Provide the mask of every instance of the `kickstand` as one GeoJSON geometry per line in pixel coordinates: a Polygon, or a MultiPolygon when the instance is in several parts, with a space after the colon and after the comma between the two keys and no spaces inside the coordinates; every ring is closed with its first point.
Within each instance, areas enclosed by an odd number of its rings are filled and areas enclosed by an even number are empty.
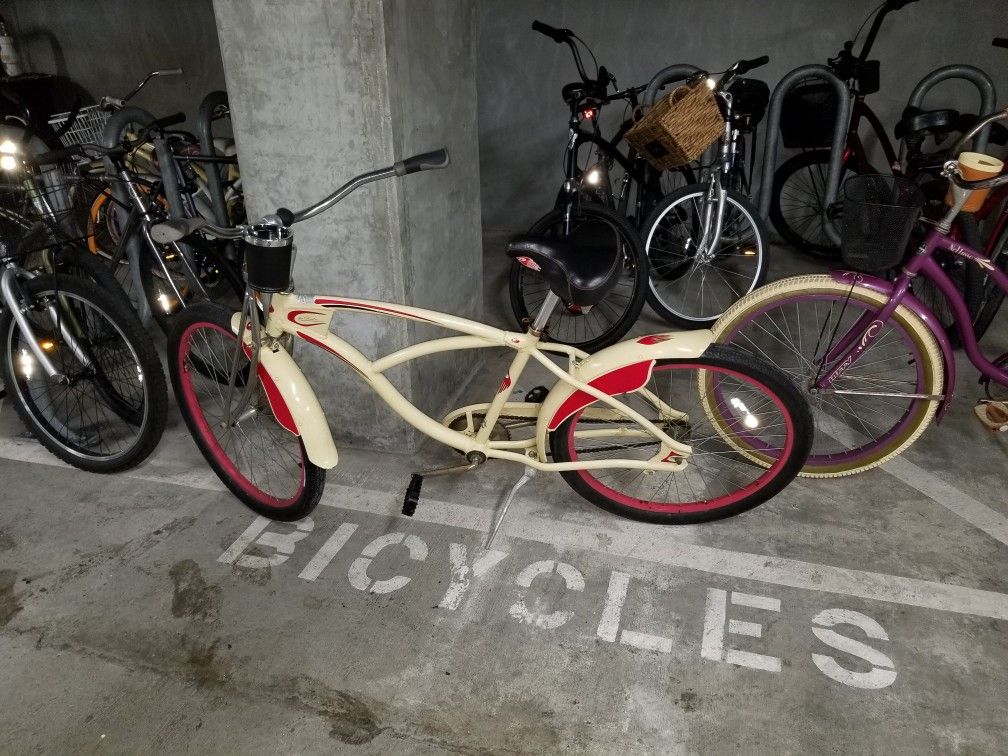
{"type": "Polygon", "coordinates": [[[536,469],[531,467],[526,467],[522,476],[513,486],[495,518],[493,525],[484,544],[484,548],[489,549],[505,517],[509,507],[520,488],[524,486],[535,475],[536,469]]]}

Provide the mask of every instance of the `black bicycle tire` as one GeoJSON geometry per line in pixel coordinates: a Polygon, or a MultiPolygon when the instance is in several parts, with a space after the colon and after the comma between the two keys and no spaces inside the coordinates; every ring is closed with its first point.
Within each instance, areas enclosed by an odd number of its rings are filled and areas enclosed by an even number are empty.
{"type": "MultiPolygon", "coordinates": [[[[807,401],[792,380],[782,371],[765,360],[739,347],[713,343],[699,358],[660,361],[656,364],[704,363],[729,369],[756,379],[778,396],[791,417],[795,437],[791,453],[774,478],[752,494],[726,507],[686,514],[650,512],[616,503],[590,486],[574,470],[559,473],[575,491],[591,503],[615,514],[637,520],[659,524],[688,524],[720,519],[742,513],[767,501],[786,487],[800,472],[812,444],[814,433],[814,423],[807,401]]],[[[571,460],[568,429],[577,417],[576,413],[563,422],[550,436],[550,445],[553,462],[566,462],[571,460]]]]}
{"type": "Polygon", "coordinates": [[[22,290],[29,299],[49,291],[70,293],[92,303],[110,320],[125,338],[136,356],[143,371],[147,406],[145,426],[141,428],[136,440],[127,452],[110,459],[87,459],[69,452],[49,435],[22,400],[18,391],[12,389],[16,382],[11,355],[6,354],[10,328],[17,324],[8,309],[0,316],[0,357],[7,394],[23,423],[31,430],[42,445],[61,460],[81,469],[102,474],[117,472],[134,467],[144,461],[156,447],[163,433],[167,417],[167,388],[162,365],[150,337],[144,330],[135,312],[118,296],[105,292],[94,281],[59,274],[39,276],[23,283],[22,290]]]}
{"type": "MultiPolygon", "coordinates": [[[[633,326],[644,306],[647,286],[647,262],[639,236],[629,221],[620,215],[601,206],[590,204],[580,204],[576,210],[588,216],[593,215],[613,225],[625,248],[633,257],[634,289],[628,307],[610,328],[595,338],[582,342],[565,341],[551,336],[550,341],[566,344],[591,352],[617,343],[633,326]]],[[[530,316],[522,294],[522,277],[527,269],[513,260],[509,273],[509,295],[513,314],[520,328],[525,329],[527,320],[530,316]]],[[[551,211],[537,220],[529,230],[529,234],[537,234],[562,220],[565,209],[551,211]]]]}
{"type": "MultiPolygon", "coordinates": [[[[788,179],[795,173],[812,165],[817,164],[825,166],[824,173],[828,168],[830,154],[828,150],[817,149],[803,152],[788,159],[774,172],[769,219],[775,230],[785,242],[799,251],[814,256],[832,258],[838,257],[839,249],[832,245],[822,245],[810,243],[793,230],[784,217],[781,207],[781,193],[788,179]]],[[[840,177],[841,187],[845,176],[849,171],[859,175],[862,173],[859,166],[853,162],[843,165],[840,177]]],[[[870,168],[867,173],[873,172],[870,168]]]]}

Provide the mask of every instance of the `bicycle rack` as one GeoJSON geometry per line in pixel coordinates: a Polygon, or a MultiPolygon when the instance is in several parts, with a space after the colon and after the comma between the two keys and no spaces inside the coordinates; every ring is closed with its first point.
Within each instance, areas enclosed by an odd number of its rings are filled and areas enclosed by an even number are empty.
{"type": "MultiPolygon", "coordinates": [[[[161,180],[168,203],[169,217],[181,219],[186,218],[177,170],[171,151],[165,139],[155,138],[152,142],[161,172],[161,180]]],[[[135,107],[125,107],[112,114],[103,129],[102,146],[109,148],[120,146],[129,126],[134,123],[144,128],[157,119],[149,111],[135,107]]],[[[129,258],[131,275],[135,289],[139,293],[138,312],[142,323],[146,326],[150,324],[152,316],[140,278],[139,265],[140,255],[144,253],[141,238],[138,234],[132,236],[127,245],[126,251],[129,258]]],[[[132,201],[125,187],[118,180],[112,183],[112,193],[116,200],[126,207],[132,207],[132,201]]],[[[192,248],[187,244],[179,243],[179,249],[191,264],[195,257],[192,248]]],[[[111,177],[116,175],[110,159],[104,158],[106,170],[111,177]]]]}
{"type": "MultiPolygon", "coordinates": [[[[981,104],[979,113],[980,117],[993,112],[997,107],[996,88],[990,76],[980,69],[973,66],[961,64],[952,64],[934,70],[921,79],[913,90],[907,102],[908,107],[920,107],[926,95],[939,83],[952,79],[964,80],[974,84],[980,95],[981,104]]],[[[988,125],[976,135],[973,148],[976,152],[982,152],[987,148],[990,128],[988,125]]],[[[904,148],[901,144],[900,154],[902,160],[904,148]]]]}
{"type": "Polygon", "coordinates": [[[827,66],[811,64],[798,67],[783,77],[774,90],[769,101],[763,159],[760,178],[758,210],[764,220],[768,219],[772,197],[773,177],[775,171],[780,139],[779,127],[784,97],[792,89],[808,77],[821,79],[834,86],[839,102],[830,153],[830,159],[823,206],[824,214],[824,231],[833,244],[840,245],[840,236],[827,212],[828,207],[836,201],[848,126],[852,110],[852,99],[846,84],[827,66]]]}
{"type": "MultiPolygon", "coordinates": [[[[203,100],[200,105],[197,117],[197,129],[201,153],[205,155],[215,155],[212,126],[214,115],[218,108],[228,108],[229,104],[226,91],[211,91],[203,100]]],[[[210,196],[216,224],[225,227],[231,225],[225,199],[223,183],[219,167],[213,163],[204,163],[204,169],[207,175],[208,191],[210,196]]]]}

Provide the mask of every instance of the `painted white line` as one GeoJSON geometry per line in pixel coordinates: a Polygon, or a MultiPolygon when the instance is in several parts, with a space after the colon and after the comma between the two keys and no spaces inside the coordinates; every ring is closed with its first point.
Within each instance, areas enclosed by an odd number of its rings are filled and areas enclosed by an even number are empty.
{"type": "MultiPolygon", "coordinates": [[[[1003,544],[1008,545],[1008,519],[981,502],[940,479],[936,475],[908,460],[905,453],[882,465],[881,469],[989,535],[1003,544]]],[[[865,443],[866,437],[856,434],[851,428],[831,417],[819,415],[817,419],[817,429],[838,441],[847,445],[865,443]]]]}
{"type": "Polygon", "coordinates": [[[319,576],[358,528],[357,524],[343,523],[337,529],[327,540],[298,576],[303,579],[313,581],[319,576]]]}
{"type": "Polygon", "coordinates": [[[623,605],[626,599],[630,578],[629,574],[614,570],[611,575],[604,607],[597,632],[598,637],[609,642],[616,642],[619,632],[619,626],[623,605]]]}
{"type": "MultiPolygon", "coordinates": [[[[677,568],[788,587],[949,612],[1008,620],[1008,594],[937,582],[819,564],[780,557],[733,551],[671,540],[668,529],[619,520],[615,527],[591,527],[548,520],[529,514],[538,504],[517,501],[501,535],[552,546],[559,550],[586,551],[677,568]],[[606,547],[598,546],[601,535],[606,547]]],[[[321,503],[325,505],[351,511],[400,517],[401,496],[329,483],[321,503]]],[[[440,501],[425,497],[413,519],[419,522],[484,532],[490,527],[492,510],[440,501]]],[[[17,443],[5,438],[0,441],[0,457],[66,467],[33,442],[17,443]]],[[[127,476],[210,490],[224,489],[215,477],[212,485],[204,485],[204,477],[152,471],[149,466],[127,476]]]]}

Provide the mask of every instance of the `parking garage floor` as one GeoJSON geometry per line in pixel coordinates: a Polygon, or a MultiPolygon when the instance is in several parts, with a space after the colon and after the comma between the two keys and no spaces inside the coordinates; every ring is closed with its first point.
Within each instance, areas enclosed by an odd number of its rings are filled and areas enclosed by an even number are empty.
{"type": "MultiPolygon", "coordinates": [[[[309,520],[286,525],[257,518],[229,495],[205,465],[176,415],[154,457],[135,471],[107,478],[65,467],[25,434],[10,407],[0,406],[0,680],[0,750],[14,752],[314,752],[451,754],[774,752],[996,752],[1005,749],[1008,690],[1008,504],[1004,491],[1008,438],[985,431],[970,412],[979,390],[963,360],[958,398],[945,421],[885,468],[842,480],[798,480],[767,504],[734,519],[698,526],[663,528],[622,520],[582,501],[559,477],[540,474],[522,489],[491,551],[481,546],[495,508],[520,472],[495,461],[465,477],[429,479],[414,519],[398,514],[411,469],[444,462],[447,452],[425,447],[415,458],[343,449],[320,506],[309,520]]],[[[637,329],[660,329],[651,318],[637,329]]]]}

